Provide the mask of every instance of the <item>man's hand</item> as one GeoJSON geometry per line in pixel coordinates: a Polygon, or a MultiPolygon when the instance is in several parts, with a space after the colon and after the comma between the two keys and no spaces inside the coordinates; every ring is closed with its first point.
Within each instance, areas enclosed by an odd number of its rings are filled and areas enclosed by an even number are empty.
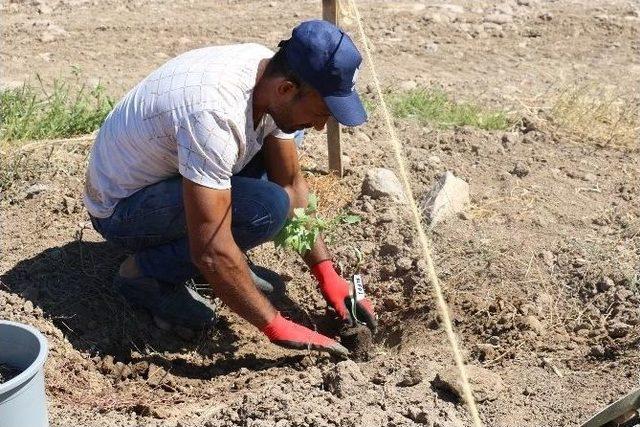
{"type": "Polygon", "coordinates": [[[262,330],[272,343],[279,345],[286,348],[299,349],[311,349],[329,352],[333,354],[347,356],[349,353],[347,349],[335,341],[327,337],[300,325],[286,319],[278,312],[275,318],[266,326],[262,330]]]}
{"type": "Polygon", "coordinates": [[[312,271],[319,283],[320,289],[325,299],[335,310],[346,324],[353,326],[357,320],[364,323],[375,333],[377,326],[377,320],[371,302],[366,298],[359,301],[352,300],[349,284],[335,270],[330,260],[325,260],[313,266],[312,271]],[[351,307],[352,301],[355,302],[355,307],[351,307]]]}

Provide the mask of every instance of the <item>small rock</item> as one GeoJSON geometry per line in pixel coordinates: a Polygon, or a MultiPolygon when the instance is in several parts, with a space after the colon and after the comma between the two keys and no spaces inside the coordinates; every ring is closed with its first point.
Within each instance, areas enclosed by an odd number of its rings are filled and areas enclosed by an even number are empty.
{"type": "Polygon", "coordinates": [[[631,326],[627,324],[620,322],[615,321],[608,325],[607,329],[608,333],[611,338],[621,338],[625,336],[630,332],[631,326]]]}
{"type": "Polygon", "coordinates": [[[552,14],[548,12],[545,12],[539,15],[539,19],[544,20],[542,21],[547,21],[547,22],[552,20],[553,19],[553,15],[552,14]]]}
{"type": "Polygon", "coordinates": [[[121,362],[117,362],[115,365],[116,370],[120,379],[124,379],[128,378],[132,376],[133,372],[130,365],[129,364],[125,364],[121,362]]]}
{"type": "Polygon", "coordinates": [[[523,326],[527,329],[533,331],[537,334],[539,335],[543,333],[544,331],[544,327],[543,325],[538,318],[532,315],[527,315],[529,316],[525,316],[522,322],[523,326]]]}
{"type": "Polygon", "coordinates": [[[106,375],[113,375],[115,370],[115,368],[113,356],[109,355],[106,355],[102,360],[99,365],[100,372],[101,372],[106,375]]]}
{"type": "Polygon", "coordinates": [[[513,22],[513,16],[511,15],[506,14],[502,13],[496,13],[484,17],[484,22],[492,23],[496,24],[501,25],[507,24],[513,22]]]}
{"type": "Polygon", "coordinates": [[[167,374],[163,367],[150,363],[147,372],[147,382],[150,387],[157,387],[164,379],[167,374]]]}
{"type": "Polygon", "coordinates": [[[437,43],[433,42],[429,42],[425,44],[424,48],[426,52],[430,54],[434,54],[438,52],[439,48],[439,46],[437,43]]]}
{"type": "Polygon", "coordinates": [[[453,14],[460,14],[464,13],[465,10],[463,6],[451,4],[441,4],[437,6],[437,7],[453,14]]]}
{"type": "Polygon", "coordinates": [[[428,17],[427,19],[437,24],[447,24],[451,22],[451,18],[448,15],[439,13],[431,13],[428,17]]]}
{"type": "Polygon", "coordinates": [[[26,189],[24,198],[27,199],[33,198],[34,196],[47,191],[50,190],[50,186],[41,183],[37,183],[32,185],[26,189]]]}
{"type": "Polygon", "coordinates": [[[396,271],[400,273],[402,273],[410,270],[412,267],[413,262],[411,258],[406,257],[402,257],[396,260],[396,271]]]}
{"type": "Polygon", "coordinates": [[[543,260],[543,261],[547,267],[552,267],[555,261],[555,256],[552,252],[548,250],[545,250],[540,253],[540,255],[543,260]]]}
{"type": "Polygon", "coordinates": [[[496,351],[495,347],[491,344],[487,343],[481,343],[476,345],[476,351],[478,354],[480,361],[484,361],[493,359],[496,355],[496,351]]]}
{"type": "Polygon", "coordinates": [[[49,22],[44,25],[46,25],[41,34],[39,35],[38,40],[44,43],[48,43],[66,37],[69,33],[61,27],[49,22]]]}
{"type": "MultiPolygon", "coordinates": [[[[484,368],[472,365],[467,365],[466,370],[475,397],[478,402],[491,401],[497,399],[500,394],[504,389],[504,385],[499,375],[484,368]]],[[[432,386],[437,389],[443,390],[452,394],[458,399],[462,400],[463,396],[462,384],[459,377],[459,373],[456,367],[451,366],[438,373],[432,383],[432,386]]]]}
{"type": "Polygon", "coordinates": [[[521,178],[529,174],[529,170],[527,166],[523,163],[521,162],[517,162],[514,166],[514,167],[510,172],[511,174],[521,178]]]}
{"type": "Polygon", "coordinates": [[[404,81],[399,84],[399,88],[404,91],[410,91],[414,89],[418,86],[416,82],[412,80],[408,80],[404,81]]]}
{"type": "Polygon", "coordinates": [[[423,376],[421,372],[416,368],[412,368],[405,372],[401,380],[397,384],[398,386],[403,387],[408,387],[416,385],[423,381],[423,376]]]}
{"type": "Polygon", "coordinates": [[[591,356],[598,357],[603,357],[605,354],[605,350],[603,346],[601,345],[595,345],[591,347],[589,353],[591,356]]]}
{"type": "Polygon", "coordinates": [[[365,143],[369,143],[371,140],[371,138],[365,133],[361,131],[356,131],[355,134],[356,139],[365,143]]]}
{"type": "Polygon", "coordinates": [[[133,372],[136,376],[143,376],[147,375],[150,366],[149,362],[145,361],[141,361],[133,364],[131,368],[133,372]]]}
{"type": "Polygon", "coordinates": [[[433,186],[429,192],[422,198],[421,205],[423,211],[424,211],[431,226],[435,226],[439,222],[443,221],[451,217],[464,210],[470,202],[469,193],[469,185],[463,180],[456,177],[452,172],[447,171],[433,186]]]}
{"type": "Polygon", "coordinates": [[[323,382],[325,389],[340,398],[346,397],[355,392],[364,384],[366,383],[366,379],[355,362],[351,360],[347,360],[337,363],[334,367],[323,374],[323,382]]]}
{"type": "Polygon", "coordinates": [[[507,150],[523,140],[523,137],[521,133],[517,132],[507,132],[502,135],[501,140],[502,146],[507,150]]]}
{"type": "Polygon", "coordinates": [[[170,417],[171,417],[172,413],[170,409],[170,408],[162,406],[156,406],[158,407],[154,407],[150,408],[150,415],[155,418],[158,419],[166,419],[170,417]]]}
{"type": "Polygon", "coordinates": [[[388,223],[393,222],[396,218],[396,216],[391,212],[383,212],[378,218],[378,222],[381,223],[388,223]]]}
{"type": "Polygon", "coordinates": [[[380,168],[375,168],[367,171],[362,187],[362,194],[370,196],[374,199],[385,197],[389,197],[395,201],[398,202],[406,203],[406,198],[401,184],[394,172],[388,169],[380,168]]]}
{"type": "Polygon", "coordinates": [[[23,307],[23,311],[27,314],[31,314],[33,312],[34,308],[33,302],[29,300],[28,300],[24,303],[23,307]]]}

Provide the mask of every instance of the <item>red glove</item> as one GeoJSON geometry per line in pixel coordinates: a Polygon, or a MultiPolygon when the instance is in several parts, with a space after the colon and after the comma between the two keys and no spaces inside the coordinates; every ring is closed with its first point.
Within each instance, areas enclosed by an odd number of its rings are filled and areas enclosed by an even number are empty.
{"type": "Polygon", "coordinates": [[[326,301],[334,308],[337,313],[345,322],[351,326],[355,324],[356,320],[365,323],[374,333],[376,330],[377,322],[372,303],[366,298],[355,302],[355,307],[352,307],[352,301],[350,287],[348,283],[336,272],[332,263],[329,259],[312,266],[312,271],[319,283],[320,289],[326,301]]]}
{"type": "Polygon", "coordinates": [[[344,347],[335,341],[327,337],[300,325],[286,319],[278,312],[275,318],[266,326],[262,330],[272,343],[279,345],[286,348],[299,349],[313,349],[327,352],[339,355],[348,355],[349,351],[344,347]]]}

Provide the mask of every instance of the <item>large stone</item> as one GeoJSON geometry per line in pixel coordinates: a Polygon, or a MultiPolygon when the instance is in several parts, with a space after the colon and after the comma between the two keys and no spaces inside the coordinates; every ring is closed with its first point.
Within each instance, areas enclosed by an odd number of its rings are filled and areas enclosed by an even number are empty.
{"type": "Polygon", "coordinates": [[[451,171],[447,171],[434,185],[430,191],[422,199],[421,206],[431,226],[433,226],[460,212],[464,211],[470,202],[469,191],[469,185],[463,180],[454,176],[451,171]]]}
{"type": "Polygon", "coordinates": [[[362,188],[362,194],[367,195],[375,199],[386,197],[392,198],[394,201],[405,203],[406,199],[401,183],[393,171],[382,168],[375,168],[368,171],[365,177],[362,188]]]}

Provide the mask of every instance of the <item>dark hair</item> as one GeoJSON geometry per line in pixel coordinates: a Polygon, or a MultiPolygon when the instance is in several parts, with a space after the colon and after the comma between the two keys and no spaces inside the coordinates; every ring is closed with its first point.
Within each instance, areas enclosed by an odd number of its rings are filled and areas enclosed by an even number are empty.
{"type": "Polygon", "coordinates": [[[305,93],[312,87],[302,79],[295,71],[291,69],[287,61],[285,53],[285,46],[287,41],[281,41],[278,45],[280,48],[270,60],[265,70],[264,75],[267,77],[282,77],[287,80],[292,82],[300,88],[300,94],[305,93]]]}

